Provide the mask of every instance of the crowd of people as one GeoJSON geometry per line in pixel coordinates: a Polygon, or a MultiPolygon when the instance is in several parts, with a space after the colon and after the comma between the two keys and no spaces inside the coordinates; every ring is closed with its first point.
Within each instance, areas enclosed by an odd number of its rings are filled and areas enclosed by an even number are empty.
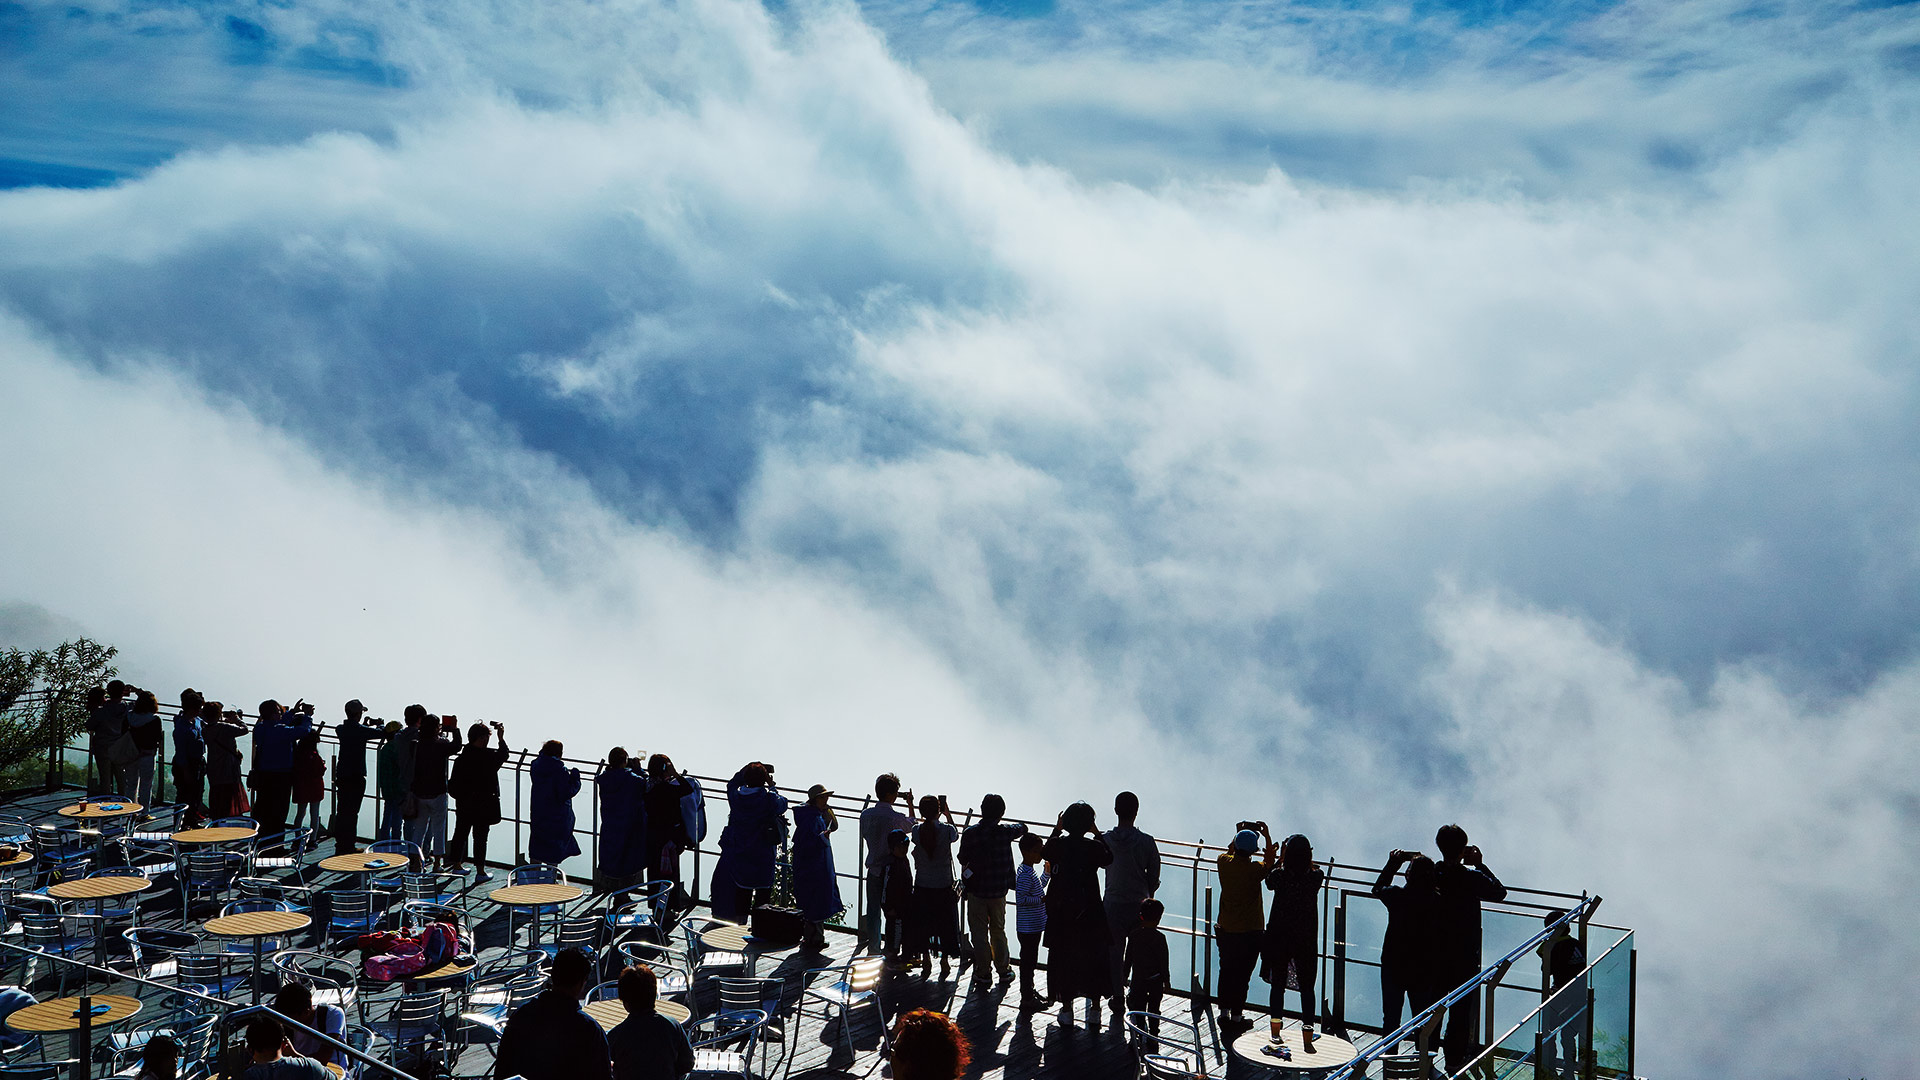
{"type": "MultiPolygon", "coordinates": [[[[1063,809],[1045,837],[1007,818],[1004,798],[985,794],[977,821],[959,829],[944,795],[918,797],[892,773],[879,776],[857,826],[867,873],[859,943],[900,970],[950,977],[954,960],[971,965],[976,986],[1019,976],[1022,1011],[1060,1007],[1061,1023],[1073,1023],[1076,1002],[1157,1013],[1169,984],[1169,948],[1161,929],[1161,857],[1153,837],[1136,825],[1141,802],[1129,791],[1114,798],[1112,826],[1101,829],[1094,806],[1079,801],[1063,809]],[[1015,916],[1016,957],[1005,932],[1009,894],[1015,916]],[[1037,984],[1038,956],[1047,949],[1046,989],[1037,984]]],[[[189,688],[172,720],[174,783],[190,822],[248,814],[269,834],[302,822],[351,851],[367,789],[367,750],[375,750],[375,781],[385,804],[376,835],[409,839],[441,867],[487,876],[488,828],[502,820],[499,773],[511,754],[502,724],[470,724],[411,704],[398,722],[370,721],[360,700],[348,701],[334,730],[335,813],[326,827],[320,821],[326,768],[312,705],[263,701],[251,730],[239,714],[189,688]],[[239,737],[251,734],[252,759],[243,776],[239,737]]],[[[1276,840],[1264,821],[1242,821],[1217,864],[1221,903],[1211,931],[1219,949],[1222,1026],[1242,1031],[1254,971],[1268,984],[1268,1011],[1278,1017],[1291,987],[1310,1031],[1317,1015],[1318,907],[1326,875],[1303,834],[1276,840]]],[[[1481,970],[1481,903],[1505,899],[1506,891],[1459,826],[1447,825],[1434,837],[1439,859],[1404,849],[1390,852],[1373,890],[1389,914],[1380,965],[1384,1029],[1398,1028],[1403,1004],[1418,1013],[1481,970]]],[[[829,788],[816,784],[796,803],[775,786],[773,765],[756,761],[741,767],[725,785],[728,810],[708,898],[716,917],[743,922],[772,901],[779,867],[784,862],[806,949],[825,949],[824,926],[845,912],[830,838],[840,828],[829,788]]],[[[597,885],[617,894],[647,881],[672,881],[676,906],[692,905],[681,878],[681,854],[706,839],[705,793],[663,753],[644,761],[616,745],[591,777],[598,806],[597,885]]],[[[89,745],[102,782],[129,799],[150,802],[162,728],[157,696],[115,680],[90,696],[89,745]]],[[[548,739],[530,763],[527,860],[556,865],[581,853],[573,804],[587,778],[565,760],[562,742],[548,739]]],[[[1474,998],[1450,1008],[1442,1045],[1451,1064],[1477,1053],[1474,998]]],[[[1575,968],[1562,945],[1542,962],[1564,979],[1575,968]]],[[[650,999],[648,973],[630,973],[635,1002],[650,999]]]]}

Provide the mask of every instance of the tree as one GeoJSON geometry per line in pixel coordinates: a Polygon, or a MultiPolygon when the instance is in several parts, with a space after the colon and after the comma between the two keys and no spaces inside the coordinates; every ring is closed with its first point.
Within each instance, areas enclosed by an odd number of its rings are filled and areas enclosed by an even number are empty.
{"type": "Polygon", "coordinates": [[[12,648],[0,652],[0,774],[42,754],[48,754],[50,776],[57,776],[58,748],[80,735],[87,718],[85,700],[87,691],[118,673],[112,663],[118,649],[82,637],[50,649],[27,650],[12,648]]]}

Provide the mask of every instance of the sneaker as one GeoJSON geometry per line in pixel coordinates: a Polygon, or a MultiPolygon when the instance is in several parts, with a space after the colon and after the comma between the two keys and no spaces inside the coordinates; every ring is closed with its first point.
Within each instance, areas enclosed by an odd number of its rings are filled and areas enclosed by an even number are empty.
{"type": "Polygon", "coordinates": [[[1002,966],[997,971],[997,982],[1003,985],[1010,984],[1013,978],[1013,969],[1009,966],[1002,966]]]}
{"type": "Polygon", "coordinates": [[[1049,1007],[1051,1003],[1044,998],[1034,995],[1023,995],[1018,1006],[1018,1011],[1022,1013],[1030,1013],[1043,1011],[1049,1007]]]}
{"type": "Polygon", "coordinates": [[[493,879],[494,875],[490,868],[482,866],[476,866],[474,869],[474,876],[476,881],[488,881],[493,879]]]}

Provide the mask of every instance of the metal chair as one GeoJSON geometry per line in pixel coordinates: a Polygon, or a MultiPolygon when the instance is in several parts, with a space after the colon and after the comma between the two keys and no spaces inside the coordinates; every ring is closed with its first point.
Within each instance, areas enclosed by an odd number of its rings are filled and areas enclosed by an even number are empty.
{"type": "Polygon", "coordinates": [[[628,964],[645,964],[655,972],[658,985],[658,994],[661,998],[684,997],[690,1008],[693,982],[691,965],[684,951],[644,940],[629,940],[617,946],[617,954],[628,964]]]}
{"type": "MultiPolygon", "coordinates": [[[[838,1014],[842,1044],[849,1054],[858,1057],[852,1039],[850,1014],[854,1009],[870,1004],[876,1009],[882,1030],[881,1057],[885,1059],[890,1042],[877,991],[885,966],[885,957],[872,955],[857,958],[845,964],[819,968],[806,973],[806,982],[795,1008],[796,1016],[804,1022],[809,1004],[818,1004],[823,1025],[832,1015],[838,1014]]],[[[794,1054],[788,1053],[788,1068],[790,1072],[794,1054]]]]}
{"type": "Polygon", "coordinates": [[[203,987],[211,994],[224,994],[250,979],[250,972],[234,972],[232,962],[239,957],[222,947],[203,945],[176,954],[177,978],[180,984],[203,987]]]}
{"type": "Polygon", "coordinates": [[[694,1073],[701,1075],[737,1076],[745,1079],[751,1076],[750,1068],[754,1052],[767,1019],[765,1012],[753,1010],[742,1012],[720,1012],[693,1023],[686,1029],[695,1054],[694,1073]]]}
{"type": "MultiPolygon", "coordinates": [[[[181,1047],[180,1057],[184,1059],[187,1043],[214,1029],[218,1019],[218,1014],[203,1012],[182,1012],[170,1018],[152,1018],[156,1026],[127,1032],[114,1032],[109,1035],[106,1046],[111,1055],[114,1069],[121,1068],[138,1055],[152,1037],[163,1034],[174,1038],[181,1047]]],[[[178,1067],[181,1063],[176,1061],[176,1074],[181,1071],[178,1067]]],[[[199,1002],[191,1002],[190,1006],[199,1006],[199,1002]]],[[[143,1012],[141,1019],[148,1019],[143,1012]]]]}
{"type": "Polygon", "coordinates": [[[1157,1080],[1210,1080],[1225,1074],[1212,1072],[1204,1057],[1199,1029],[1195,1024],[1143,1011],[1131,1011],[1125,1017],[1129,1043],[1135,1054],[1137,1066],[1142,1075],[1157,1080]]]}
{"type": "Polygon", "coordinates": [[[139,977],[157,981],[174,978],[178,972],[177,954],[193,949],[200,941],[199,936],[190,932],[151,927],[131,927],[121,931],[121,937],[128,943],[135,974],[139,977]]]}
{"type": "Polygon", "coordinates": [[[326,932],[329,939],[356,936],[376,930],[385,914],[388,897],[386,893],[373,890],[343,890],[326,894],[330,903],[326,932]]]}
{"type": "Polygon", "coordinates": [[[716,928],[734,925],[723,921],[704,917],[687,917],[680,923],[687,945],[686,951],[692,963],[691,971],[697,985],[700,976],[717,977],[724,973],[745,976],[751,971],[746,953],[708,948],[701,939],[702,934],[716,928]]]}
{"type": "Polygon", "coordinates": [[[543,991],[547,981],[545,974],[536,967],[515,972],[498,974],[475,980],[468,988],[459,1018],[462,1025],[463,1041],[469,1044],[477,1041],[489,1045],[492,1054],[497,1058],[499,1040],[511,1015],[543,991]]]}
{"type": "Polygon", "coordinates": [[[242,899],[262,899],[279,901],[285,904],[288,910],[310,915],[315,898],[320,891],[315,887],[271,877],[245,876],[236,879],[235,884],[242,899]]]}
{"type": "Polygon", "coordinates": [[[603,917],[592,915],[581,915],[562,918],[552,938],[539,946],[551,956],[556,956],[561,951],[570,947],[582,949],[597,968],[603,960],[605,924],[603,917]]]}
{"type": "Polygon", "coordinates": [[[179,879],[183,897],[183,916],[196,896],[219,901],[233,885],[244,865],[244,856],[239,852],[195,847],[187,851],[179,879]]]}
{"type": "MultiPolygon", "coordinates": [[[[74,954],[90,949],[99,950],[103,945],[101,934],[104,921],[99,916],[64,912],[56,908],[30,908],[22,910],[23,944],[36,955],[29,957],[26,981],[29,985],[35,977],[35,968],[41,956],[73,960],[74,954]]],[[[73,965],[58,962],[56,958],[52,964],[59,969],[61,994],[63,994],[73,965]]]]}
{"type": "Polygon", "coordinates": [[[369,1032],[388,1043],[395,1056],[389,1059],[398,1065],[401,1050],[417,1048],[425,1061],[429,1043],[434,1046],[432,1062],[443,1073],[449,1063],[444,1019],[446,992],[441,989],[403,993],[395,1002],[386,1019],[365,1024],[369,1032]]]}
{"type": "Polygon", "coordinates": [[[401,878],[401,895],[408,901],[417,901],[445,905],[455,903],[464,886],[465,878],[458,874],[442,872],[405,873],[401,878]]]}
{"type": "Polygon", "coordinates": [[[79,875],[93,860],[95,855],[90,836],[82,829],[53,825],[32,825],[30,828],[39,871],[43,881],[63,880],[79,875]]]}
{"type": "Polygon", "coordinates": [[[152,843],[171,842],[171,834],[180,830],[181,820],[188,808],[185,804],[163,804],[147,808],[145,818],[131,835],[133,839],[152,843]]]}
{"type": "Polygon", "coordinates": [[[784,985],[782,978],[723,978],[716,980],[719,992],[719,1012],[745,1013],[758,1011],[766,1015],[758,1041],[762,1054],[762,1071],[765,1071],[766,1042],[777,1040],[784,1042],[784,1031],[781,1026],[784,985]]]}
{"type": "MultiPolygon", "coordinates": [[[[138,892],[119,897],[97,901],[95,913],[110,921],[126,921],[138,925],[138,892]]],[[[130,866],[113,866],[95,870],[85,876],[89,878],[146,877],[141,868],[130,866]]]]}
{"type": "Polygon", "coordinates": [[[1382,1080],[1427,1080],[1427,1074],[1431,1067],[1422,1063],[1418,1053],[1408,1054],[1383,1055],[1374,1061],[1381,1067],[1382,1080]]]}
{"type": "Polygon", "coordinates": [[[249,855],[249,876],[258,876],[262,870],[296,869],[303,865],[305,852],[310,848],[312,830],[304,826],[287,828],[267,839],[249,855]]]}
{"type": "Polygon", "coordinates": [[[364,1021],[364,1004],[359,1001],[358,989],[360,966],[351,960],[308,950],[287,950],[276,954],[272,965],[283,981],[298,979],[311,987],[315,1004],[330,1004],[347,1011],[358,1011],[364,1021]]]}
{"type": "Polygon", "coordinates": [[[615,939],[626,933],[652,934],[658,940],[664,940],[667,908],[670,902],[673,884],[670,880],[662,879],[648,883],[635,892],[631,901],[608,909],[606,916],[609,932],[615,939]]]}

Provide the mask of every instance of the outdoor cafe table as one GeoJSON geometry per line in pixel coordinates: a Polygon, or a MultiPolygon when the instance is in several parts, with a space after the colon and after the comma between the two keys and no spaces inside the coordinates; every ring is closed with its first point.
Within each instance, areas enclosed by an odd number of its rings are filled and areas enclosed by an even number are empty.
{"type": "Polygon", "coordinates": [[[378,871],[396,868],[404,870],[409,867],[410,862],[406,856],[388,852],[358,852],[335,855],[322,860],[318,865],[323,870],[346,874],[368,875],[378,871]]]}
{"type": "Polygon", "coordinates": [[[585,892],[580,887],[568,884],[546,883],[504,886],[489,893],[487,899],[494,903],[510,907],[532,907],[532,923],[529,947],[540,948],[540,909],[545,906],[562,904],[580,898],[585,892]]]}
{"type": "Polygon", "coordinates": [[[1323,1033],[1315,1035],[1312,1052],[1307,1051],[1300,1028],[1290,1027],[1282,1029],[1280,1040],[1291,1054],[1291,1061],[1266,1052],[1273,1044],[1268,1024],[1262,1023],[1239,1036],[1232,1044],[1232,1053],[1244,1061],[1264,1070],[1305,1074],[1323,1074],[1353,1060],[1358,1054],[1357,1048],[1347,1040],[1323,1033]]]}
{"type": "Polygon", "coordinates": [[[70,1033],[69,1055],[83,1063],[80,1067],[82,1076],[91,1058],[90,1036],[91,1027],[112,1025],[130,1019],[142,1010],[142,1002],[132,996],[104,995],[92,995],[87,999],[93,1008],[108,1006],[105,1011],[91,1017],[88,1031],[82,1034],[80,1017],[76,1015],[82,1002],[81,997],[65,997],[50,999],[16,1010],[7,1017],[6,1025],[13,1030],[43,1034],[70,1033]]]}
{"type": "Polygon", "coordinates": [[[251,839],[258,835],[258,827],[243,827],[225,826],[223,827],[205,827],[178,832],[171,834],[171,838],[176,844],[193,845],[205,845],[235,843],[251,839]]]}
{"type": "MultiPolygon", "coordinates": [[[[604,1030],[609,1031],[628,1018],[628,1011],[624,1003],[614,998],[586,1003],[583,1007],[585,1012],[596,1020],[604,1030]]],[[[691,1012],[687,1007],[677,1002],[662,1000],[656,1001],[655,1010],[659,1015],[683,1024],[690,1020],[691,1012]]]]}
{"type": "Polygon", "coordinates": [[[206,932],[215,936],[252,939],[253,966],[251,979],[252,1001],[257,1004],[259,998],[259,981],[263,942],[266,937],[294,932],[305,928],[311,924],[310,916],[301,913],[288,911],[255,911],[209,919],[204,926],[206,932]]]}
{"type": "MultiPolygon", "coordinates": [[[[153,883],[145,876],[109,875],[66,880],[47,887],[45,891],[48,896],[63,900],[94,900],[95,914],[104,921],[106,899],[130,895],[143,891],[153,883]]],[[[95,934],[97,960],[104,968],[107,964],[105,934],[101,931],[95,934]]]]}
{"type": "Polygon", "coordinates": [[[119,819],[125,819],[130,829],[132,818],[144,810],[143,805],[129,800],[102,799],[89,801],[84,804],[73,804],[59,809],[56,814],[81,823],[98,826],[119,819]]]}

